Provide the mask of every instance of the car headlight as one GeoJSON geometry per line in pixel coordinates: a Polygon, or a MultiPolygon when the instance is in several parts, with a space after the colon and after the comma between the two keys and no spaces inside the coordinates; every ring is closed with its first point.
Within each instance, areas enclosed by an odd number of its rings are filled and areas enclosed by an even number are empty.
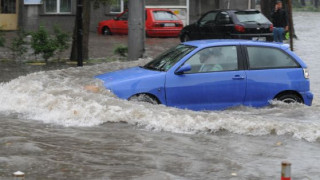
{"type": "Polygon", "coordinates": [[[309,79],[310,73],[309,75],[309,70],[306,68],[303,69],[304,75],[304,77],[307,79],[309,79]]]}

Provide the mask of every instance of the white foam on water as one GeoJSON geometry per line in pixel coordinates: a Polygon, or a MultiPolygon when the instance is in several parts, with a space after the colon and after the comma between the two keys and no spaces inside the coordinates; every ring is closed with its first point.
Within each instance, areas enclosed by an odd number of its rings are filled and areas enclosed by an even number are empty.
{"type": "Polygon", "coordinates": [[[142,64],[149,60],[142,60],[134,62],[116,62],[81,68],[72,68],[61,70],[33,73],[13,80],[7,83],[0,84],[0,112],[8,114],[14,114],[18,113],[22,118],[42,121],[46,123],[51,123],[66,126],[96,126],[108,122],[125,122],[134,125],[141,126],[149,130],[162,131],[166,131],[178,133],[208,133],[224,130],[234,133],[256,136],[271,134],[290,134],[296,138],[305,139],[308,141],[316,141],[320,136],[320,111],[317,99],[315,101],[315,105],[311,107],[297,104],[285,104],[276,102],[271,106],[259,109],[247,107],[239,107],[223,111],[198,112],[167,107],[160,105],[152,105],[145,103],[130,102],[125,100],[120,100],[104,89],[102,82],[93,78],[95,75],[116,69],[142,64]],[[97,93],[90,92],[84,89],[84,86],[90,84],[100,86],[101,91],[97,93]]]}

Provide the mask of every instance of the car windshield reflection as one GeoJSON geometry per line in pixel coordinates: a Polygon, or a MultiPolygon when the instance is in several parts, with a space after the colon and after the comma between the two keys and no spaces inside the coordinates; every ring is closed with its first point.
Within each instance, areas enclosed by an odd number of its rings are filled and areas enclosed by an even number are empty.
{"type": "Polygon", "coordinates": [[[164,53],[155,58],[154,60],[146,64],[143,68],[152,70],[163,71],[167,71],[177,62],[183,57],[189,53],[197,47],[185,45],[179,45],[175,47],[170,49],[164,53]]]}

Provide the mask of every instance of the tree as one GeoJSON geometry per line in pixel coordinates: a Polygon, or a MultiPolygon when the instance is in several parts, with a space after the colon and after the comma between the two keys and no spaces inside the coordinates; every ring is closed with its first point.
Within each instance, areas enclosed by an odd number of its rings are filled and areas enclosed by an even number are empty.
{"type": "Polygon", "coordinates": [[[260,3],[261,7],[261,11],[270,21],[271,19],[271,12],[274,8],[274,6],[276,2],[276,0],[261,0],[260,3]]]}
{"type": "Polygon", "coordinates": [[[319,0],[314,0],[314,4],[315,8],[318,8],[319,6],[319,0]]]}
{"type": "MultiPolygon", "coordinates": [[[[90,18],[91,12],[91,4],[94,4],[94,7],[97,8],[99,7],[99,3],[100,4],[112,3],[116,1],[114,0],[81,0],[83,1],[82,4],[83,9],[82,10],[82,21],[83,29],[82,33],[83,37],[82,44],[82,51],[83,59],[86,60],[89,58],[89,52],[88,48],[89,40],[90,18]]],[[[78,42],[77,35],[78,30],[77,19],[75,19],[75,23],[73,32],[72,41],[72,45],[70,57],[70,60],[77,60],[78,58],[77,46],[78,42]]]]}

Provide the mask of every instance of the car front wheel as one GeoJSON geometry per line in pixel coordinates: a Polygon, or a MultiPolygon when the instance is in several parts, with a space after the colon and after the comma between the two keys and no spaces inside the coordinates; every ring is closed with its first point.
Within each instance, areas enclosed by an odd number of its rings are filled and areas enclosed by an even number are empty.
{"type": "Polygon", "coordinates": [[[276,97],[276,101],[277,100],[287,103],[303,103],[303,99],[299,96],[295,94],[289,93],[290,94],[286,94],[278,95],[280,96],[276,97]]]}
{"type": "Polygon", "coordinates": [[[144,102],[152,104],[160,104],[158,100],[154,97],[151,96],[147,94],[137,94],[139,95],[135,95],[131,97],[128,99],[129,101],[144,102]]]}
{"type": "Polygon", "coordinates": [[[185,33],[185,34],[182,35],[180,39],[182,43],[183,42],[186,42],[191,40],[189,35],[185,33]]]}
{"type": "Polygon", "coordinates": [[[103,35],[111,35],[111,32],[109,28],[107,27],[103,27],[102,32],[103,35]]]}

